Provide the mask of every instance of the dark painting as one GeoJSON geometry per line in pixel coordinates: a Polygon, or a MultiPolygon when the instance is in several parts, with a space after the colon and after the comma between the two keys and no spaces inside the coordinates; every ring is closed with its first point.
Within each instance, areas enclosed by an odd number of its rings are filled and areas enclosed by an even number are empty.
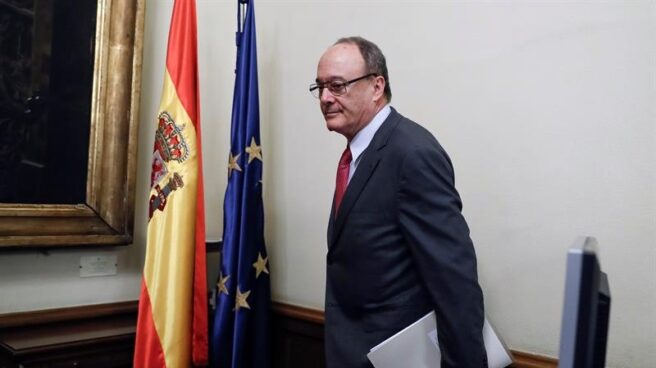
{"type": "Polygon", "coordinates": [[[0,0],[0,203],[76,204],[85,202],[87,173],[94,57],[97,1],[83,0],[0,0]]]}

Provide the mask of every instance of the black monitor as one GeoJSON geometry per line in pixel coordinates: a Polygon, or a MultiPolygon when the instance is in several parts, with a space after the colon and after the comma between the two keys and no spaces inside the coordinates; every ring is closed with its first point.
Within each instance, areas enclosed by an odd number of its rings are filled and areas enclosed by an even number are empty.
{"type": "Polygon", "coordinates": [[[580,237],[568,252],[564,303],[560,339],[559,368],[591,368],[604,367],[605,363],[608,326],[610,310],[610,295],[607,276],[600,268],[597,252],[597,241],[591,237],[580,237]]]}

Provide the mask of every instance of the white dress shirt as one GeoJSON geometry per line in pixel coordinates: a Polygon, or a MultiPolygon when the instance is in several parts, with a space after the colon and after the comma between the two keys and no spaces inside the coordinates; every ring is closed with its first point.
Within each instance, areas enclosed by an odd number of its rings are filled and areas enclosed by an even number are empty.
{"type": "Polygon", "coordinates": [[[350,152],[351,150],[352,159],[349,170],[349,175],[348,180],[350,181],[359,163],[363,153],[371,142],[375,134],[385,120],[391,112],[390,104],[387,104],[377,113],[370,123],[369,123],[355,135],[349,144],[350,152]]]}

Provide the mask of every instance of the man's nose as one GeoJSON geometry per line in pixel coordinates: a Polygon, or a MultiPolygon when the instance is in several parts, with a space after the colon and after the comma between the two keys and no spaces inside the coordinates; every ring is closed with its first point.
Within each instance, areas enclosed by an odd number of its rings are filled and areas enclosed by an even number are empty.
{"type": "Polygon", "coordinates": [[[319,89],[319,100],[322,102],[329,102],[334,100],[334,95],[330,92],[328,88],[322,88],[324,89],[319,89]]]}

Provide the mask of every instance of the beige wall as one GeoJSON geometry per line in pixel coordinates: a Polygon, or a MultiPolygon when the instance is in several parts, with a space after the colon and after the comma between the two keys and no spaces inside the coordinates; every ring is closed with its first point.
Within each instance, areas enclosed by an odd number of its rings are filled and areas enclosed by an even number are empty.
{"type": "MultiPolygon", "coordinates": [[[[336,163],[345,139],[326,131],[316,102],[306,90],[315,77],[317,58],[338,36],[358,34],[376,41],[387,55],[394,98],[393,107],[432,130],[451,156],[479,259],[480,277],[486,299],[487,314],[511,348],[557,356],[566,252],[577,235],[595,235],[600,242],[602,267],[609,275],[613,300],[607,363],[613,367],[649,367],[656,358],[653,343],[656,339],[656,35],[656,4],[649,1],[560,2],[530,1],[274,1],[256,0],[265,191],[266,235],[271,261],[274,300],[323,309],[325,233],[336,163]]],[[[147,5],[141,116],[135,245],[89,251],[14,252],[0,255],[0,313],[137,299],[143,255],[149,168],[154,118],[159,101],[171,1],[149,1],[147,5]],[[99,253],[118,254],[120,268],[117,276],[79,279],[79,256],[99,253]]],[[[220,239],[221,209],[225,180],[234,62],[235,1],[198,0],[199,56],[209,239],[220,239]]]]}

